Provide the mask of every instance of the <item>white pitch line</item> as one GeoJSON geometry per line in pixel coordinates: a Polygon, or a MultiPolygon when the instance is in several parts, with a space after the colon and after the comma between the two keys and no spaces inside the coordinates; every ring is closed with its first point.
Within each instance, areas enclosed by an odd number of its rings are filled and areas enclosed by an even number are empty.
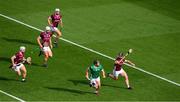
{"type": "MultiPolygon", "coordinates": [[[[132,66],[129,64],[125,63],[125,65],[126,65],[140,71],[155,77],[168,82],[175,85],[180,86],[180,84],[176,82],[170,80],[160,76],[147,71],[142,69],[143,68],[135,67],[137,66],[132,66]]],[[[97,54],[112,60],[116,60],[115,59],[111,57],[106,55],[94,50],[78,44],[69,40],[63,38],[59,38],[62,40],[69,43],[84,49],[97,54]]],[[[28,27],[39,31],[44,31],[42,30],[37,28],[28,24],[27,24],[15,19],[2,14],[0,14],[0,16],[1,16],[8,19],[16,22],[28,27]]]]}
{"type": "Polygon", "coordinates": [[[0,89],[0,93],[2,93],[6,95],[15,99],[21,102],[25,102],[25,101],[19,98],[8,93],[1,90],[0,89]]]}

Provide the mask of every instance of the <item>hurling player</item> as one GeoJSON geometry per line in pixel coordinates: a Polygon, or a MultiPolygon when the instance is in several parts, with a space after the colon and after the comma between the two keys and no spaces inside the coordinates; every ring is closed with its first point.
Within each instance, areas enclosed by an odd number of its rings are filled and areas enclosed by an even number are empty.
{"type": "Polygon", "coordinates": [[[23,46],[21,46],[19,51],[14,55],[11,57],[12,67],[10,68],[14,69],[14,70],[17,74],[19,76],[23,75],[22,76],[22,82],[25,82],[26,77],[27,73],[26,67],[24,66],[23,61],[25,61],[24,53],[25,53],[26,48],[23,46]]]}
{"type": "Polygon", "coordinates": [[[118,76],[120,75],[125,78],[125,82],[127,86],[128,89],[132,89],[129,84],[129,81],[127,73],[124,71],[122,67],[125,62],[130,64],[134,66],[135,66],[135,64],[128,60],[126,60],[123,58],[124,54],[123,53],[119,53],[114,63],[114,65],[113,74],[108,73],[108,76],[113,79],[116,80],[118,80],[118,76]]]}
{"type": "Polygon", "coordinates": [[[54,42],[54,47],[58,47],[58,41],[60,37],[62,34],[60,30],[58,28],[59,23],[62,29],[63,25],[62,20],[62,16],[60,12],[60,9],[56,8],[54,13],[50,16],[48,18],[48,23],[50,27],[52,32],[57,34],[56,37],[55,41],[54,42]]]}
{"type": "Polygon", "coordinates": [[[37,37],[37,41],[44,54],[44,62],[43,66],[46,67],[47,67],[47,62],[50,56],[51,58],[52,56],[53,55],[51,50],[52,46],[51,37],[52,35],[51,30],[49,26],[46,26],[46,30],[40,33],[41,34],[37,37]]]}
{"type": "Polygon", "coordinates": [[[106,77],[105,74],[104,70],[102,66],[98,60],[95,60],[91,66],[86,69],[86,75],[85,76],[87,80],[90,80],[90,88],[92,86],[96,89],[95,94],[98,95],[99,94],[99,90],[101,86],[100,77],[100,73],[101,71],[104,79],[106,77]]]}

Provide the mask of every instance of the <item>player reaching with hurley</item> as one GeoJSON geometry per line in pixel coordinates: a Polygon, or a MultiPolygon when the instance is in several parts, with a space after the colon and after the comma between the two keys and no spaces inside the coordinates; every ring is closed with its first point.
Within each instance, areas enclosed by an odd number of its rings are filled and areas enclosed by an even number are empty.
{"type": "Polygon", "coordinates": [[[101,86],[100,77],[100,72],[102,72],[103,78],[107,77],[105,76],[105,72],[102,66],[98,60],[95,60],[91,66],[86,69],[86,75],[85,76],[87,80],[90,80],[90,87],[94,87],[96,91],[95,92],[96,96],[97,95],[99,94],[99,90],[101,86]]]}
{"type": "Polygon", "coordinates": [[[50,16],[48,18],[48,23],[50,27],[52,32],[57,34],[54,42],[54,47],[58,47],[58,41],[60,37],[62,34],[62,33],[58,28],[59,23],[62,30],[63,27],[62,16],[60,12],[60,9],[56,8],[54,13],[50,16]]]}
{"type": "Polygon", "coordinates": [[[120,75],[125,78],[125,82],[127,86],[128,89],[132,89],[129,83],[128,75],[127,74],[123,69],[122,67],[124,63],[128,63],[132,65],[133,66],[135,66],[135,64],[128,60],[125,60],[125,57],[132,52],[132,50],[131,48],[125,56],[123,53],[119,53],[114,63],[114,67],[113,72],[112,74],[108,73],[108,76],[113,79],[116,80],[118,80],[118,76],[120,75]]]}
{"type": "Polygon", "coordinates": [[[51,36],[52,36],[51,30],[49,26],[46,26],[46,27],[45,31],[41,32],[39,36],[37,37],[37,41],[44,54],[44,62],[43,66],[45,67],[49,66],[47,64],[47,62],[50,56],[51,58],[53,55],[51,50],[52,48],[51,36]]]}
{"type": "MultiPolygon", "coordinates": [[[[26,48],[23,46],[21,46],[19,51],[14,55],[11,57],[12,66],[11,64],[10,68],[11,68],[16,72],[18,76],[21,76],[22,74],[22,82],[25,82],[26,77],[27,73],[26,67],[25,67],[23,63],[28,62],[26,63],[31,64],[31,59],[29,56],[26,60],[24,55],[26,48]]],[[[17,78],[18,80],[18,77],[17,78]]]]}

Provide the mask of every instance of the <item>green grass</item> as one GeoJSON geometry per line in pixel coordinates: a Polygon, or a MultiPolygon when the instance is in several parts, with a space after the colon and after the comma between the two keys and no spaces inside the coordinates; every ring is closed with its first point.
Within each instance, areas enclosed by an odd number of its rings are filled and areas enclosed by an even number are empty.
{"type": "Polygon", "coordinates": [[[0,97],[1,95],[0,100],[1,101],[18,101],[14,99],[9,97],[10,96],[8,96],[4,94],[0,93],[0,97]]]}
{"type": "MultiPolygon", "coordinates": [[[[56,0],[52,1],[44,0],[18,0],[14,1],[10,0],[6,0],[6,2],[0,0],[0,13],[1,13],[19,20],[36,27],[42,29],[47,25],[47,18],[53,11],[57,7],[61,8],[63,15],[64,28],[62,37],[110,56],[114,57],[120,51],[124,52],[130,48],[134,48],[134,53],[127,58],[136,63],[137,66],[168,79],[180,83],[180,72],[179,68],[180,52],[177,50],[180,49],[180,28],[179,30],[180,22],[179,20],[180,14],[179,0],[149,0],[151,1],[143,0],[56,0]]],[[[124,81],[121,77],[117,82],[109,79],[102,79],[102,87],[100,91],[100,96],[96,96],[92,93],[92,89],[88,87],[88,81],[86,81],[84,76],[86,67],[90,65],[93,59],[99,59],[103,65],[106,72],[112,71],[113,61],[60,40],[60,48],[56,49],[53,49],[54,57],[49,60],[49,65],[47,69],[41,67],[43,57],[38,57],[38,47],[36,41],[39,31],[34,30],[17,23],[4,18],[0,17],[0,82],[0,89],[27,101],[41,100],[46,101],[77,100],[106,101],[110,100],[119,101],[180,101],[179,92],[180,94],[180,87],[177,86],[149,75],[126,66],[123,67],[127,72],[129,76],[131,85],[135,88],[132,90],[125,89],[124,81]],[[16,76],[14,72],[8,69],[10,62],[10,58],[18,49],[19,45],[25,45],[27,48],[26,56],[31,56],[33,60],[33,65],[31,66],[26,65],[28,72],[27,81],[26,83],[22,83],[15,80],[16,76]]],[[[14,99],[0,93],[0,101],[10,101],[14,99]]]]}

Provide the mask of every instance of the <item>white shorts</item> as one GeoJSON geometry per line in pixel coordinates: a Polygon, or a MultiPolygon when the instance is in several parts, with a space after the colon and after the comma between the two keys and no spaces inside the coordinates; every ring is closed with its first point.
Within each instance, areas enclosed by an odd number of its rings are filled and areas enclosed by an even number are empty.
{"type": "Polygon", "coordinates": [[[20,69],[23,65],[24,64],[21,63],[17,64],[14,68],[13,67],[14,71],[18,72],[16,71],[20,71],[20,69]]]}
{"type": "Polygon", "coordinates": [[[50,47],[49,46],[47,47],[43,47],[43,52],[47,52],[51,51],[50,47]]]}
{"type": "Polygon", "coordinates": [[[122,73],[125,71],[123,70],[122,67],[120,71],[115,71],[115,69],[113,70],[113,74],[116,78],[117,77],[122,73]]]}
{"type": "Polygon", "coordinates": [[[96,82],[100,82],[100,77],[96,78],[92,78],[90,81],[90,83],[94,88],[98,83],[96,82]]]}
{"type": "Polygon", "coordinates": [[[50,26],[52,32],[54,32],[58,30],[58,28],[56,27],[50,26]]]}

